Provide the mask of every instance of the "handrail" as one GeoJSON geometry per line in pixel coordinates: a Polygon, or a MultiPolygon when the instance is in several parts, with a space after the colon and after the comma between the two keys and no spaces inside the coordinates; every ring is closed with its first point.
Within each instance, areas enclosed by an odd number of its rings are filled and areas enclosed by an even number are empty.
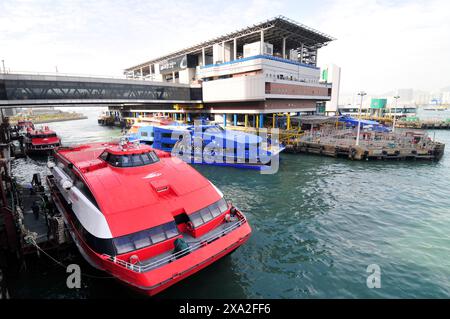
{"type": "Polygon", "coordinates": [[[197,242],[189,247],[168,256],[166,256],[151,263],[143,265],[132,264],[116,257],[105,254],[101,255],[107,260],[122,266],[135,272],[140,273],[145,272],[151,269],[156,268],[170,261],[177,259],[177,257],[181,257],[187,253],[192,252],[202,247],[212,241],[219,238],[237,228],[244,224],[246,222],[246,218],[244,217],[239,221],[224,229],[218,233],[210,236],[197,242]]]}
{"type": "Polygon", "coordinates": [[[124,79],[122,80],[131,79],[129,78],[128,78],[123,75],[119,76],[119,75],[115,76],[111,75],[86,74],[78,73],[73,73],[51,72],[42,72],[14,70],[9,70],[5,72],[0,72],[0,75],[27,75],[48,76],[64,76],[92,78],[118,79],[124,79]]]}

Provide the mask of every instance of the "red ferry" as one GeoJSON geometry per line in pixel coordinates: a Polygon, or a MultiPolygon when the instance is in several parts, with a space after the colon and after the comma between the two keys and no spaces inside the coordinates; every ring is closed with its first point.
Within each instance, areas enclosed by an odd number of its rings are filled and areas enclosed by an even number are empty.
{"type": "Polygon", "coordinates": [[[22,121],[18,121],[17,126],[20,130],[25,132],[29,130],[29,129],[33,129],[35,128],[33,122],[29,120],[20,120],[22,121]]]}
{"type": "Polygon", "coordinates": [[[25,137],[25,149],[27,154],[48,154],[56,148],[60,146],[60,139],[54,131],[45,126],[44,128],[38,129],[34,129],[28,128],[25,137]]]}
{"type": "Polygon", "coordinates": [[[54,162],[47,163],[52,173],[47,179],[55,203],[69,227],[71,235],[84,258],[93,266],[107,272],[123,282],[149,295],[154,295],[234,251],[250,237],[251,229],[243,213],[225,200],[221,191],[189,165],[165,152],[147,146],[130,143],[95,143],[75,147],[55,149],[54,162]]]}

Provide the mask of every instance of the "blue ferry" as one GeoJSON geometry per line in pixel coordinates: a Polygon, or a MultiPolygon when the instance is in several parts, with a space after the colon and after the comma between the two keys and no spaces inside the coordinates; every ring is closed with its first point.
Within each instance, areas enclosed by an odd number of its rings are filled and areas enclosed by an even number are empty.
{"type": "Polygon", "coordinates": [[[219,125],[215,124],[187,125],[180,124],[176,125],[146,125],[140,126],[136,132],[128,135],[127,137],[129,141],[138,141],[145,144],[151,145],[153,148],[169,152],[189,163],[194,164],[207,164],[212,165],[261,170],[270,169],[272,164],[272,160],[283,150],[284,146],[276,141],[271,141],[270,138],[263,138],[257,135],[231,130],[226,130],[219,125]]]}

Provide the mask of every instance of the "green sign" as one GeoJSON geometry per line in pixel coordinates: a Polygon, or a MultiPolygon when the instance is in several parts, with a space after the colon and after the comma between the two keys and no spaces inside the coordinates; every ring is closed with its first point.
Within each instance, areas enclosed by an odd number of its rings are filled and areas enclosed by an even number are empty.
{"type": "Polygon", "coordinates": [[[387,103],[387,99],[372,98],[370,108],[377,109],[381,109],[385,108],[387,103]]]}
{"type": "Polygon", "coordinates": [[[322,72],[321,76],[321,80],[327,82],[328,80],[328,69],[323,69],[322,72]]]}

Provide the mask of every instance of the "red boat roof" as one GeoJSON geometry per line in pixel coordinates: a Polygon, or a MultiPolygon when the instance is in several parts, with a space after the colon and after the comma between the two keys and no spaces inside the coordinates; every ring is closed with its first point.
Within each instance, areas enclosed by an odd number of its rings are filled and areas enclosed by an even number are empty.
{"type": "Polygon", "coordinates": [[[60,142],[60,138],[57,136],[55,131],[51,130],[47,127],[46,127],[42,129],[28,129],[28,133],[30,134],[31,142],[34,145],[55,144],[60,142]]]}
{"type": "Polygon", "coordinates": [[[121,236],[169,222],[174,220],[173,215],[184,211],[189,214],[207,206],[219,200],[221,196],[209,181],[194,169],[179,159],[170,157],[169,153],[155,150],[146,145],[134,145],[130,143],[122,147],[114,143],[95,143],[69,148],[62,148],[56,151],[60,157],[73,164],[77,171],[82,177],[94,196],[100,209],[107,221],[113,237],[121,236]],[[161,160],[151,164],[135,167],[115,167],[98,157],[105,151],[114,154],[127,155],[154,151],[161,160]]]}

